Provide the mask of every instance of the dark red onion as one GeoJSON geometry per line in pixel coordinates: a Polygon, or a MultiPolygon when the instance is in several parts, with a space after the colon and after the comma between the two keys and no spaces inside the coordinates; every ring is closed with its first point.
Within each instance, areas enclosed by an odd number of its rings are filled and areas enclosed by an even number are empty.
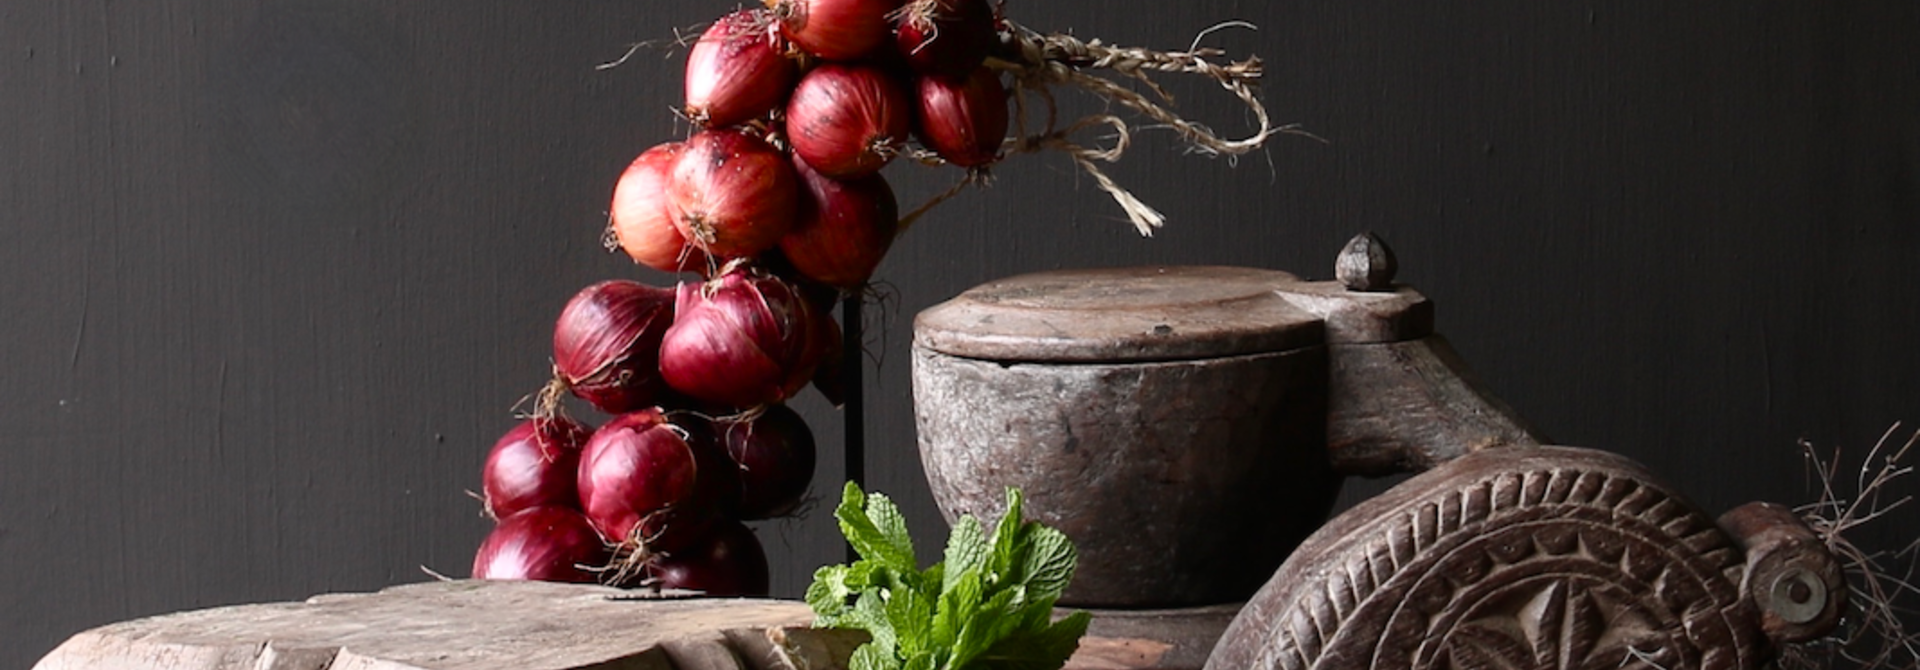
{"type": "Polygon", "coordinates": [[[503,518],[481,544],[476,553],[471,573],[473,579],[557,581],[562,582],[595,582],[597,574],[588,568],[598,568],[611,562],[611,551],[580,512],[562,507],[533,507],[503,518]]]}
{"type": "Polygon", "coordinates": [[[668,191],[674,207],[676,228],[692,244],[718,258],[752,257],[774,246],[792,225],[798,197],[798,179],[787,156],[763,140],[736,130],[707,130],[690,137],[672,173],[668,191]]]}
{"type": "Polygon", "coordinates": [[[892,160],[912,130],[913,103],[895,78],[875,66],[832,64],[818,66],[802,77],[787,105],[786,131],[794,153],[823,175],[850,179],[876,172],[892,160]]]}
{"type": "Polygon", "coordinates": [[[609,213],[612,233],[616,242],[635,262],[666,272],[697,271],[705,267],[704,259],[693,253],[684,237],[675,226],[672,205],[667,188],[672,168],[684,147],[684,143],[668,142],[648,149],[630,163],[616,184],[609,213]]]}
{"type": "Polygon", "coordinates": [[[657,372],[658,345],[672,321],[673,291],[625,280],[608,280],[590,286],[577,293],[567,304],[556,323],[554,335],[554,364],[556,373],[576,395],[608,413],[620,413],[651,405],[665,386],[657,372]]]}
{"type": "Polygon", "coordinates": [[[781,402],[797,391],[811,374],[809,356],[816,327],[813,309],[794,285],[754,267],[739,267],[703,284],[682,283],[679,289],[675,322],[665,335],[660,348],[660,373],[672,388],[696,400],[737,408],[781,402]]]}
{"type": "Polygon", "coordinates": [[[762,9],[742,9],[726,15],[705,31],[689,52],[685,77],[686,114],[696,124],[708,127],[732,126],[762,116],[779,107],[794,84],[799,72],[797,63],[784,55],[782,46],[775,43],[775,23],[770,11],[762,9]]]}
{"type": "Polygon", "coordinates": [[[816,446],[812,432],[800,415],[784,405],[771,405],[749,418],[717,421],[714,426],[719,441],[738,468],[740,495],[736,508],[737,517],[743,520],[768,519],[787,515],[799,507],[811,483],[816,463],[816,446]]]}
{"type": "Polygon", "coordinates": [[[897,15],[895,36],[899,50],[915,71],[925,74],[962,78],[982,63],[996,39],[994,10],[988,0],[910,0],[897,15]]]}
{"type": "Polygon", "coordinates": [[[655,408],[617,416],[594,433],[582,454],[577,484],[583,510],[595,529],[611,542],[647,552],[673,551],[701,538],[737,486],[732,468],[709,434],[670,421],[655,408]]]}
{"type": "Polygon", "coordinates": [[[918,122],[916,132],[922,143],[952,164],[969,168],[984,166],[996,161],[1010,121],[1007,94],[998,74],[990,68],[981,65],[963,80],[934,76],[922,76],[918,82],[918,122]]]}
{"type": "Polygon", "coordinates": [[[742,597],[766,597],[770,590],[769,566],[764,550],[752,531],[738,521],[725,520],[718,523],[706,541],[685,549],[654,558],[647,564],[646,573],[661,588],[682,589],[700,591],[709,596],[742,597]]]}
{"type": "Polygon", "coordinates": [[[900,6],[902,0],[765,0],[779,22],[782,34],[802,50],[827,61],[852,61],[871,55],[885,44],[890,35],[889,14],[900,6]]]}
{"type": "Polygon", "coordinates": [[[565,416],[525,419],[500,438],[490,452],[483,468],[482,487],[487,514],[497,519],[512,515],[524,509],[546,506],[578,508],[576,478],[581,451],[592,431],[586,426],[565,416]]]}
{"type": "Polygon", "coordinates": [[[898,207],[894,193],[882,175],[876,174],[845,180],[826,177],[797,160],[796,166],[804,188],[803,206],[795,225],[782,239],[779,245],[783,255],[796,272],[810,280],[839,289],[853,290],[865,284],[883,259],[897,233],[898,207]]]}

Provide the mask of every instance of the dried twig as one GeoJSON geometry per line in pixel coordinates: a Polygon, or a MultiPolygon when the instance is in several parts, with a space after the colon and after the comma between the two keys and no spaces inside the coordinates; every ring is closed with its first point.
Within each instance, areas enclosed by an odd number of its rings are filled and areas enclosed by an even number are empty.
{"type": "Polygon", "coordinates": [[[1893,439],[1900,425],[1891,426],[1868,452],[1854,478],[1852,492],[1838,490],[1842,452],[1836,447],[1830,459],[1823,459],[1814,446],[1803,440],[1800,444],[1820,490],[1816,501],[1800,508],[1803,518],[1847,568],[1853,609],[1833,638],[1784,649],[1782,668],[1812,668],[1836,658],[1873,668],[1920,668],[1920,631],[1908,631],[1904,618],[1914,613],[1902,599],[1920,595],[1913,576],[1920,567],[1920,537],[1898,551],[1865,551],[1850,539],[1863,525],[1882,518],[1911,501],[1913,496],[1896,494],[1895,484],[1914,469],[1902,461],[1920,439],[1920,431],[1893,449],[1893,439]]]}

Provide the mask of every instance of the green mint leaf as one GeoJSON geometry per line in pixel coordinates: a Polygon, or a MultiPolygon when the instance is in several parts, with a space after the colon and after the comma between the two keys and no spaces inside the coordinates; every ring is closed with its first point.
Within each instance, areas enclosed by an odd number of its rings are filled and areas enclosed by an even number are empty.
{"type": "Polygon", "coordinates": [[[866,643],[855,650],[849,660],[848,670],[902,670],[902,665],[890,649],[884,649],[872,643],[866,643]]]}
{"type": "Polygon", "coordinates": [[[1027,588],[1027,597],[1036,600],[1054,600],[1058,598],[1073,576],[1077,560],[1077,551],[1071,541],[1060,531],[1036,524],[1026,532],[1026,546],[1016,571],[1017,577],[1027,588]]]}
{"type": "Polygon", "coordinates": [[[879,561],[886,541],[879,529],[873,525],[865,512],[868,497],[855,482],[848,482],[843,491],[843,499],[834,512],[842,533],[863,559],[879,561]]]}
{"type": "Polygon", "coordinates": [[[920,580],[919,589],[930,601],[936,600],[945,587],[945,563],[936,563],[918,576],[920,580]]]}
{"type": "Polygon", "coordinates": [[[978,518],[965,514],[952,526],[945,551],[943,563],[945,567],[941,588],[942,593],[950,592],[963,575],[980,572],[987,564],[992,549],[978,518]]]}
{"type": "Polygon", "coordinates": [[[1008,488],[1006,512],[989,534],[978,519],[968,515],[956,522],[946,544],[944,560],[923,571],[916,568],[913,545],[900,509],[884,495],[867,493],[850,483],[834,513],[842,531],[861,557],[849,565],[820,568],[805,596],[820,625],[865,630],[872,640],[856,650],[848,665],[857,670],[1058,670],[1075,649],[1088,624],[1084,612],[1053,623],[1053,605],[1072,576],[1077,553],[1063,533],[1024,520],[1021,492],[1008,488]]]}
{"type": "Polygon", "coordinates": [[[847,567],[847,572],[845,578],[846,588],[854,594],[876,585],[886,583],[889,579],[884,568],[871,561],[860,560],[847,567]]]}
{"type": "Polygon", "coordinates": [[[992,546],[992,556],[989,569],[990,576],[997,579],[1006,574],[1018,564],[1018,554],[1021,547],[1019,540],[1024,523],[1022,507],[1022,495],[1018,489],[1010,487],[1006,490],[1007,500],[1006,510],[996,526],[992,546]]]}
{"type": "Polygon", "coordinates": [[[1015,590],[1004,590],[991,596],[963,622],[949,662],[949,668],[963,668],[990,649],[995,642],[1004,637],[1020,622],[1012,616],[1010,609],[1016,594],[1015,590]]]}
{"type": "Polygon", "coordinates": [[[1078,648],[1079,641],[1084,635],[1092,617],[1086,611],[1079,611],[1043,627],[1022,627],[1000,640],[979,658],[984,664],[999,670],[1058,670],[1078,648]]]}
{"type": "Polygon", "coordinates": [[[910,656],[904,665],[904,670],[934,670],[938,665],[939,659],[935,653],[931,651],[926,651],[910,656]]]}
{"type": "Polygon", "coordinates": [[[910,540],[906,536],[905,523],[896,506],[884,496],[878,494],[866,495],[854,482],[849,482],[843,490],[843,500],[834,512],[843,535],[864,560],[873,561],[898,572],[915,571],[916,563],[910,540]]]}
{"type": "Polygon", "coordinates": [[[824,621],[842,616],[849,610],[847,600],[854,592],[847,586],[848,565],[821,566],[816,572],[813,583],[809,587],[805,595],[806,601],[817,617],[816,625],[833,625],[824,621]]]}
{"type": "Polygon", "coordinates": [[[890,657],[898,646],[898,637],[886,611],[886,599],[879,588],[871,588],[861,593],[850,616],[857,627],[869,633],[871,640],[868,644],[882,647],[890,657]]]}
{"type": "Polygon", "coordinates": [[[1016,621],[1014,628],[1031,632],[1043,630],[1050,625],[1054,602],[1050,597],[1023,602],[1015,602],[1012,616],[1016,621]]]}
{"type": "Polygon", "coordinates": [[[934,647],[931,630],[934,616],[934,601],[915,589],[892,591],[886,603],[885,610],[889,625],[894,631],[899,655],[908,658],[930,650],[934,647]]]}
{"type": "Polygon", "coordinates": [[[885,545],[884,562],[890,567],[904,573],[916,571],[917,560],[904,516],[894,502],[882,494],[874,493],[868,496],[866,514],[879,532],[885,545]]]}
{"type": "Polygon", "coordinates": [[[970,615],[977,611],[983,597],[982,575],[978,570],[965,573],[939,596],[931,632],[931,640],[935,647],[951,648],[956,645],[962,628],[970,615]]]}

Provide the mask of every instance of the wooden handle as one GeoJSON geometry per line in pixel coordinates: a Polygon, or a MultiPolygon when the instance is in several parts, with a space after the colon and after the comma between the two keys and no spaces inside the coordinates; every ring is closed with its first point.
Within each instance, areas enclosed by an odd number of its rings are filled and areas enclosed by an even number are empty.
{"type": "Polygon", "coordinates": [[[1717,522],[1743,549],[1747,558],[1740,589],[1760,610],[1762,630],[1778,643],[1806,642],[1825,636],[1837,627],[1848,602],[1848,590],[1842,565],[1813,530],[1788,508],[1774,503],[1752,502],[1724,513],[1717,522]]]}
{"type": "Polygon", "coordinates": [[[1420,472],[1470,453],[1497,446],[1536,446],[1545,442],[1521,417],[1482,386],[1442,336],[1432,335],[1406,342],[1339,344],[1330,346],[1329,454],[1336,473],[1374,477],[1406,472],[1420,472]]]}

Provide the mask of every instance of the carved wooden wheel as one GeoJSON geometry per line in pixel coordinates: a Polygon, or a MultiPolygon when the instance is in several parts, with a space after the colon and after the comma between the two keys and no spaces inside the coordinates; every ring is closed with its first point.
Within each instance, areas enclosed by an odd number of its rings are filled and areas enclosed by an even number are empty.
{"type": "Polygon", "coordinates": [[[1767,644],[1751,601],[1741,596],[1745,559],[1713,520],[1628,460],[1605,452],[1561,447],[1517,447],[1488,449],[1448,462],[1350,510],[1306,541],[1229,627],[1207,665],[1209,669],[1486,668],[1519,670],[1649,668],[1716,670],[1758,667],[1767,659],[1767,644]]]}

